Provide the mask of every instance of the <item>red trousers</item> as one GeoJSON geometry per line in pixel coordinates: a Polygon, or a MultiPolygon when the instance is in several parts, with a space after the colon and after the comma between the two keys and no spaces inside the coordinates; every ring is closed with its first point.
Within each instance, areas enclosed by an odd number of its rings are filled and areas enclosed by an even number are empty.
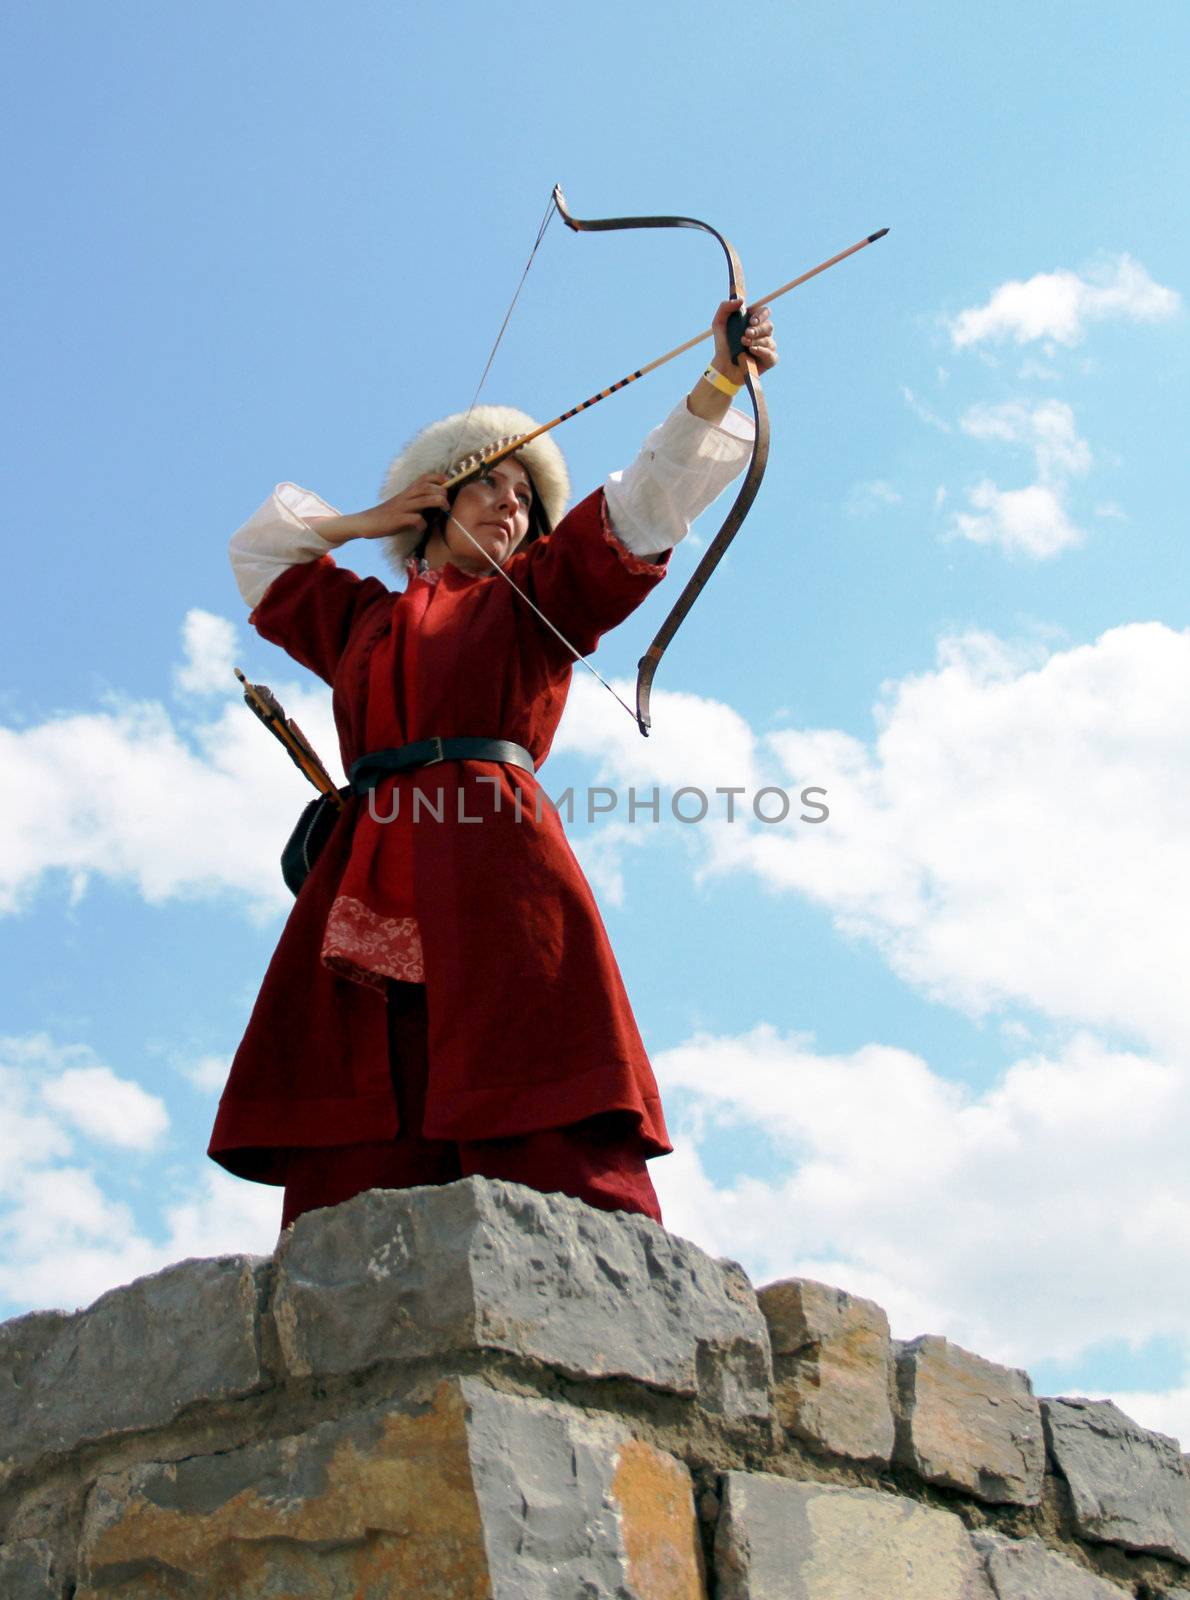
{"type": "Polygon", "coordinates": [[[572,1125],[514,1137],[462,1142],[424,1139],[422,1132],[428,1075],[425,986],[393,982],[388,991],[389,1052],[399,1113],[399,1130],[394,1139],[343,1146],[290,1150],[287,1160],[282,1229],[307,1210],[338,1204],[366,1190],[444,1184],[472,1175],[518,1182],[542,1192],[562,1192],[597,1208],[639,1213],[661,1222],[660,1206],[648,1173],[634,1117],[626,1112],[606,1112],[572,1125]]]}

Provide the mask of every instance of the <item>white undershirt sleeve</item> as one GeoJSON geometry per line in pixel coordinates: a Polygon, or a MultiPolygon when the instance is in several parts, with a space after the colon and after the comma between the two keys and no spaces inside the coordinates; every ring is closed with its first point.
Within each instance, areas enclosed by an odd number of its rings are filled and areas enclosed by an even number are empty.
{"type": "Polygon", "coordinates": [[[284,481],[231,538],[229,549],[234,575],[242,596],[250,608],[257,605],[273,580],[289,567],[320,558],[335,548],[307,524],[306,518],[339,515],[334,509],[314,493],[284,481]]]}
{"type": "Polygon", "coordinates": [[[733,409],[716,425],[692,415],[684,398],[669,416],[648,435],[636,460],[626,469],[611,473],[604,486],[609,515],[615,532],[626,547],[638,556],[656,555],[675,546],[687,534],[693,521],[713,502],[740,471],[750,455],[754,433],[753,419],[733,409]]]}
{"type": "MultiPolygon", "coordinates": [[[[616,535],[633,554],[650,557],[671,548],[686,536],[693,521],[719,496],[749,458],[754,430],[751,419],[736,410],[729,411],[720,424],[708,423],[690,413],[683,399],[670,415],[648,435],[635,461],[625,470],[613,472],[604,484],[609,514],[616,535]]],[[[306,520],[339,515],[321,497],[290,482],[283,482],[232,537],[229,549],[234,575],[244,601],[251,607],[257,605],[274,579],[288,567],[320,558],[335,549],[306,520]]]]}

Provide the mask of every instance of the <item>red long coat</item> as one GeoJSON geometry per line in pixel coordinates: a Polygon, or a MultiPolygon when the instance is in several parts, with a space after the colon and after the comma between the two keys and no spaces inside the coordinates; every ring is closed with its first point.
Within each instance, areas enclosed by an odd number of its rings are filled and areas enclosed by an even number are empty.
{"type": "MultiPolygon", "coordinates": [[[[446,796],[442,823],[424,816],[391,851],[395,871],[404,860],[424,954],[429,1022],[429,1088],[423,1132],[429,1138],[472,1140],[560,1127],[608,1109],[633,1111],[652,1154],[671,1150],[655,1083],[594,898],[551,807],[539,802],[536,778],[519,769],[486,762],[449,762],[387,780],[377,791],[376,813],[389,814],[395,787],[403,818],[410,818],[413,788],[446,796]]],[[[572,658],[505,582],[446,567],[435,584],[415,577],[400,594],[340,568],[328,557],[289,568],[273,581],[251,618],[258,631],[330,684],[344,768],[368,750],[437,736],[499,736],[525,745],[538,767],[547,755],[569,691],[572,658]],[[381,642],[393,644],[398,682],[376,681],[381,642]]],[[[268,970],[219,1107],[209,1154],[233,1173],[265,1182],[284,1182],[284,1149],[387,1139],[396,1132],[383,992],[329,971],[320,958],[327,917],[348,862],[361,801],[353,797],[295,902],[268,970]]],[[[601,490],[570,511],[552,535],[517,553],[506,570],[584,655],[644,599],[664,573],[665,563],[634,558],[610,531],[601,490]]]]}

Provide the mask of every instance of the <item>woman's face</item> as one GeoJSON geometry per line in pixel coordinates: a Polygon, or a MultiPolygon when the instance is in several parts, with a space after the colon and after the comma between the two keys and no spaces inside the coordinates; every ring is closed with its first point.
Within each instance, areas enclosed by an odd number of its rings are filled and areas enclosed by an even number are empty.
{"type": "MultiPolygon", "coordinates": [[[[514,458],[507,458],[490,467],[458,491],[452,508],[454,517],[493,560],[503,566],[519,546],[529,529],[533,489],[527,470],[514,458]]],[[[490,566],[465,536],[448,520],[445,531],[451,561],[464,570],[479,572],[490,571],[490,566]]]]}

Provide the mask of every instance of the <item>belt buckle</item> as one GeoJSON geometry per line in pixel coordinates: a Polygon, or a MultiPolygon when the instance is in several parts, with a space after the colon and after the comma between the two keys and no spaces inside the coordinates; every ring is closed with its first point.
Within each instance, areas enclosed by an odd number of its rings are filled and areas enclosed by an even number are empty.
{"type": "Polygon", "coordinates": [[[427,766],[440,763],[445,760],[443,745],[443,739],[439,736],[433,736],[428,742],[436,747],[436,753],[422,764],[427,766]]]}

